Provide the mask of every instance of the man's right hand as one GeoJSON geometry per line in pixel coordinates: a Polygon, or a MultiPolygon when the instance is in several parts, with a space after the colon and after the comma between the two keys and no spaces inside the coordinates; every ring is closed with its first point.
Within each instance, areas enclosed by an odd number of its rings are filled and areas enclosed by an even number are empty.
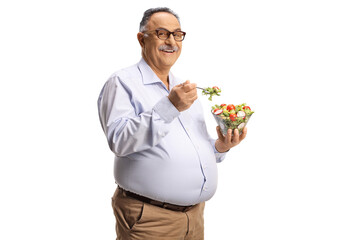
{"type": "Polygon", "coordinates": [[[179,112],[181,112],[189,108],[197,98],[197,93],[196,84],[194,83],[190,83],[189,79],[186,82],[175,86],[172,88],[168,96],[168,97],[172,104],[176,107],[179,112]]]}

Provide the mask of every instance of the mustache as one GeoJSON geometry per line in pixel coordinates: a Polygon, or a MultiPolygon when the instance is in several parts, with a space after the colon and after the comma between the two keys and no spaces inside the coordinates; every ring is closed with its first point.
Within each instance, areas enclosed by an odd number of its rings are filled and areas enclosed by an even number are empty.
{"type": "Polygon", "coordinates": [[[158,49],[161,51],[167,50],[171,50],[175,51],[175,52],[179,50],[180,49],[176,46],[164,45],[160,45],[158,49]]]}

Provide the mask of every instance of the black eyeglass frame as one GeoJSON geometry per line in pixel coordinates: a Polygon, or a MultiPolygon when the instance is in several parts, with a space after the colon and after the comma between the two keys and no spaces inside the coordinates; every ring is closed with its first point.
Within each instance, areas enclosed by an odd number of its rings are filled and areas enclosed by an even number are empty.
{"type": "Polygon", "coordinates": [[[171,36],[169,35],[173,35],[175,41],[180,42],[184,40],[185,38],[186,32],[178,30],[177,30],[173,32],[170,31],[164,28],[160,28],[150,31],[144,32],[145,34],[151,32],[156,32],[156,36],[160,39],[162,40],[166,40],[171,36]],[[159,31],[160,31],[163,30],[167,32],[168,32],[167,37],[168,38],[161,39],[159,35],[159,31]],[[175,39],[175,35],[173,34],[180,32],[183,34],[183,38],[181,40],[177,40],[175,39]]]}

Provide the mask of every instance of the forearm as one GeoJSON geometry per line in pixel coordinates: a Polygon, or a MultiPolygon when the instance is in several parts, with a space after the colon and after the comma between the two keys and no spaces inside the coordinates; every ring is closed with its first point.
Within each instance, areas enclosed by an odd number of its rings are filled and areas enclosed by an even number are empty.
{"type": "Polygon", "coordinates": [[[124,156],[151,148],[157,145],[167,134],[170,130],[170,123],[180,114],[166,97],[163,97],[154,107],[151,111],[143,112],[139,116],[131,118],[127,117],[118,118],[118,121],[111,123],[105,131],[110,149],[118,156],[124,156]]]}

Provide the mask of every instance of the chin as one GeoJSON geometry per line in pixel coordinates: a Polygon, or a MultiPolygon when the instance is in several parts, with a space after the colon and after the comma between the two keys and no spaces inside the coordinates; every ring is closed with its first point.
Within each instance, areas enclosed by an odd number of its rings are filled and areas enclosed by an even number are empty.
{"type": "Polygon", "coordinates": [[[175,61],[173,60],[169,61],[171,60],[167,61],[163,61],[163,65],[168,67],[172,67],[176,62],[176,59],[175,61]]]}

